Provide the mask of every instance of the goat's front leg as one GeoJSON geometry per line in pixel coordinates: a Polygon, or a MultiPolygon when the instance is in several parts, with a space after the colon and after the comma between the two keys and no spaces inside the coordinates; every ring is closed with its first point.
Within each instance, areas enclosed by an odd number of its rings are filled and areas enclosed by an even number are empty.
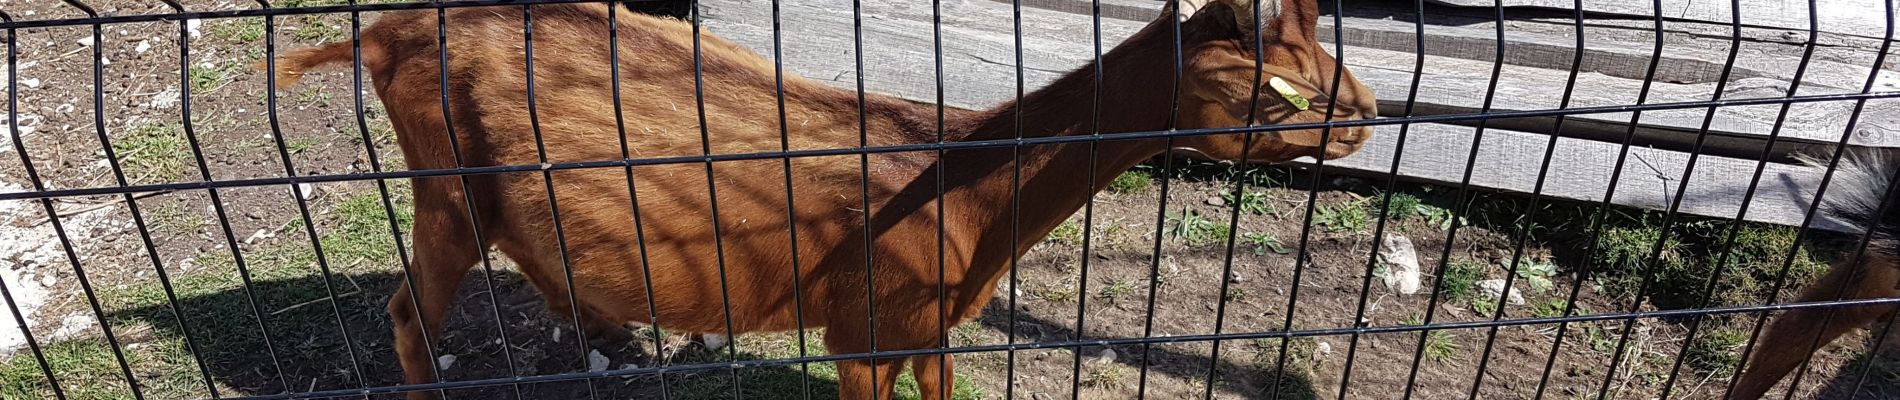
{"type": "MultiPolygon", "coordinates": [[[[476,242],[463,203],[448,196],[461,192],[448,186],[457,184],[445,178],[417,179],[413,247],[415,251],[409,275],[395,291],[388,304],[397,356],[402,366],[407,384],[423,384],[436,382],[434,359],[430,357],[431,345],[439,343],[447,309],[456,299],[455,295],[467,271],[478,262],[483,253],[476,242]]],[[[436,398],[437,392],[412,392],[407,396],[412,400],[426,400],[436,398]]]]}

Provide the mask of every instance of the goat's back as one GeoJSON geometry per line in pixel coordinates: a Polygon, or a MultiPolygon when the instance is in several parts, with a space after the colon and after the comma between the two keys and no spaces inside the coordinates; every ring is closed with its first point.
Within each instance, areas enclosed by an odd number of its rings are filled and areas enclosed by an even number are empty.
{"type": "MultiPolygon", "coordinates": [[[[780,151],[777,84],[772,62],[714,35],[699,35],[697,63],[692,24],[618,10],[610,32],[607,6],[598,4],[535,5],[526,17],[518,6],[453,9],[445,14],[446,56],[438,45],[435,11],[393,12],[365,31],[364,60],[397,130],[411,169],[448,168],[461,167],[614,160],[636,158],[780,151]],[[697,94],[703,93],[704,130],[697,94]]],[[[509,255],[534,282],[564,282],[562,265],[570,265],[581,300],[620,320],[646,320],[643,262],[650,263],[660,322],[680,331],[723,331],[721,279],[717,265],[724,261],[736,331],[792,329],[789,240],[783,227],[797,222],[808,275],[817,271],[816,259],[859,260],[827,251],[862,248],[844,243],[861,221],[860,169],[855,156],[793,159],[798,222],[787,221],[787,191],[779,160],[720,162],[713,169],[720,235],[710,227],[714,204],[704,163],[635,166],[631,180],[621,168],[552,170],[545,181],[541,171],[470,176],[467,191],[475,201],[485,239],[509,255]],[[636,233],[629,182],[636,188],[642,220],[636,233]]],[[[785,131],[792,149],[844,148],[860,145],[857,95],[788,75],[784,79],[785,131]]],[[[874,143],[909,139],[877,137],[917,130],[909,108],[890,98],[867,96],[865,123],[874,143]]],[[[895,165],[924,163],[911,154],[872,158],[870,193],[874,207],[894,188],[916,177],[882,172],[916,170],[895,165]]],[[[438,192],[461,196],[453,177],[418,180],[418,198],[438,192]]],[[[807,280],[807,301],[827,297],[825,285],[807,280]]],[[[807,304],[807,324],[821,323],[823,304],[807,304]]],[[[813,277],[854,283],[853,270],[813,277]]]]}

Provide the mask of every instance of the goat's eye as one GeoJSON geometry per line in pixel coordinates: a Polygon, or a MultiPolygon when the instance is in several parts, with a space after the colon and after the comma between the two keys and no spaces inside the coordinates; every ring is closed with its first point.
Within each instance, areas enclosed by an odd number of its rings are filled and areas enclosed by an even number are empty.
{"type": "Polygon", "coordinates": [[[1269,86],[1275,90],[1279,95],[1294,107],[1302,111],[1307,111],[1310,107],[1310,102],[1303,96],[1285,81],[1279,77],[1275,76],[1269,80],[1269,86]]]}

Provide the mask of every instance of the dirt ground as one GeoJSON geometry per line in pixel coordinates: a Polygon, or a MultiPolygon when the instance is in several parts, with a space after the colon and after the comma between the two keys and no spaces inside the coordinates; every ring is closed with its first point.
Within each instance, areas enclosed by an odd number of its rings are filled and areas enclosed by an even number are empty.
{"type": "MultiPolygon", "coordinates": [[[[1403,185],[1392,189],[1419,202],[1404,211],[1379,212],[1386,182],[1277,167],[1248,170],[1178,161],[1174,170],[1146,164],[1097,197],[1085,256],[1080,215],[1021,260],[1017,285],[1001,288],[982,318],[953,329],[956,347],[1043,341],[1378,327],[1628,311],[1636,297],[1621,287],[1613,267],[1584,252],[1587,226],[1547,222],[1518,249],[1522,214],[1572,215],[1596,210],[1589,204],[1544,201],[1535,209],[1528,197],[1474,193],[1463,222],[1449,217],[1460,203],[1455,188],[1403,185]],[[1425,271],[1425,291],[1403,296],[1386,287],[1371,247],[1378,229],[1409,238],[1425,271]],[[1504,278],[1513,260],[1551,269],[1519,280],[1524,303],[1497,308],[1474,281],[1504,278]],[[1245,196],[1231,197],[1237,181],[1246,183],[1245,196]]],[[[0,273],[35,342],[0,335],[0,398],[42,398],[56,395],[41,359],[67,399],[231,397],[399,384],[383,305],[401,275],[407,223],[406,181],[251,187],[0,202],[0,273]]],[[[95,35],[90,26],[24,29],[17,31],[17,142],[0,143],[0,192],[57,189],[396,170],[403,164],[374,96],[355,96],[348,72],[312,74],[299,87],[268,96],[264,76],[246,67],[268,52],[260,40],[274,36],[277,51],[350,37],[348,15],[231,20],[110,24],[95,35]]],[[[1702,320],[1634,320],[1370,334],[971,353],[955,356],[959,398],[1185,398],[1210,392],[1220,398],[1649,398],[1719,398],[1756,316],[1702,320]]],[[[646,340],[602,344],[591,361],[562,315],[552,315],[500,256],[467,279],[440,347],[447,379],[462,380],[574,372],[596,366],[622,368],[722,362],[729,355],[670,333],[663,347],[646,340]]],[[[620,398],[833,397],[836,372],[826,363],[715,372],[452,390],[451,398],[620,398]]],[[[1900,398],[1900,350],[1873,344],[1877,329],[1852,334],[1817,353],[1795,398],[1900,398]]],[[[761,332],[737,337],[736,356],[761,360],[821,354],[816,336],[761,332]]],[[[18,19],[80,18],[80,11],[48,0],[0,0],[0,8],[18,19]]],[[[157,2],[89,1],[103,14],[159,13],[167,7],[157,2]]],[[[191,10],[249,8],[223,1],[182,1],[191,10]]],[[[1813,277],[1812,262],[1803,261],[1794,281],[1813,277]]],[[[302,0],[279,6],[341,3],[329,0],[302,0]]],[[[1641,211],[1611,208],[1604,213],[1637,216],[1641,211]]],[[[1639,309],[1676,306],[1646,300],[1639,309]]]]}

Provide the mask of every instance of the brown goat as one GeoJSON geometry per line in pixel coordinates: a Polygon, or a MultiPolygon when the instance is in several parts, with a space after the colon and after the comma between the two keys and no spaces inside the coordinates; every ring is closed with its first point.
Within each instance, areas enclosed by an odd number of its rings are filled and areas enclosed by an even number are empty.
{"type": "MultiPolygon", "coordinates": [[[[509,256],[559,316],[578,306],[582,326],[598,334],[636,321],[685,332],[734,333],[786,330],[823,327],[825,347],[833,354],[937,347],[946,329],[976,317],[1015,258],[1083,206],[1095,189],[1085,183],[1092,155],[1100,158],[1092,177],[1099,184],[1169,149],[1162,138],[1103,143],[1094,155],[1085,144],[951,150],[941,159],[932,151],[856,155],[757,160],[482,175],[416,178],[413,275],[389,302],[399,358],[410,385],[435,381],[424,337],[436,338],[460,282],[490,244],[509,256]],[[1010,219],[1020,222],[1021,237],[1012,236],[1010,219]],[[1026,200],[1012,213],[1012,193],[1026,200]],[[787,227],[796,228],[796,247],[788,240],[787,227]],[[1020,162],[1020,187],[1012,177],[1020,162]]],[[[1097,65],[1084,66],[1020,100],[981,112],[950,111],[937,126],[937,107],[835,88],[794,76],[785,76],[781,127],[773,63],[718,36],[699,34],[704,108],[696,106],[695,29],[687,22],[621,12],[610,26],[608,6],[596,4],[535,5],[526,19],[520,7],[462,8],[447,12],[447,107],[443,106],[435,12],[391,12],[363,31],[361,55],[412,170],[780,151],[782,128],[792,150],[860,147],[860,124],[872,145],[959,141],[1055,136],[1168,129],[1175,84],[1181,89],[1177,129],[1239,127],[1251,116],[1268,123],[1345,121],[1376,117],[1375,96],[1343,70],[1334,95],[1335,62],[1316,41],[1315,0],[1269,0],[1260,6],[1263,29],[1254,29],[1253,0],[1195,0],[1166,6],[1163,15],[1101,58],[1101,93],[1094,93],[1097,65]],[[1310,108],[1295,107],[1266,84],[1277,76],[1313,102],[1310,108]],[[618,30],[618,82],[612,77],[609,28],[618,30]],[[1184,70],[1175,71],[1176,15],[1184,70]],[[531,71],[522,30],[533,26],[531,71]],[[1264,48],[1264,68],[1256,69],[1255,44],[1264,48]]],[[[1213,159],[1276,163],[1305,156],[1336,158],[1355,152],[1372,130],[1359,127],[1176,138],[1174,144],[1213,159]]],[[[890,398],[896,375],[908,361],[926,399],[949,393],[950,360],[935,356],[839,362],[840,392],[844,398],[890,398]]],[[[348,42],[292,53],[276,67],[286,83],[318,65],[351,61],[348,42]]]]}
{"type": "MultiPolygon", "coordinates": [[[[1843,157],[1830,190],[1822,205],[1822,210],[1869,236],[1865,250],[1840,255],[1825,277],[1803,289],[1797,302],[1813,302],[1900,297],[1900,193],[1889,189],[1900,167],[1876,151],[1854,151],[1843,157]]],[[[1757,343],[1744,372],[1735,382],[1728,399],[1759,399],[1792,370],[1805,363],[1812,354],[1851,330],[1864,326],[1899,309],[1893,304],[1792,309],[1777,317],[1757,343]]],[[[1803,161],[1812,166],[1825,166],[1825,161],[1806,156],[1803,161]]]]}

